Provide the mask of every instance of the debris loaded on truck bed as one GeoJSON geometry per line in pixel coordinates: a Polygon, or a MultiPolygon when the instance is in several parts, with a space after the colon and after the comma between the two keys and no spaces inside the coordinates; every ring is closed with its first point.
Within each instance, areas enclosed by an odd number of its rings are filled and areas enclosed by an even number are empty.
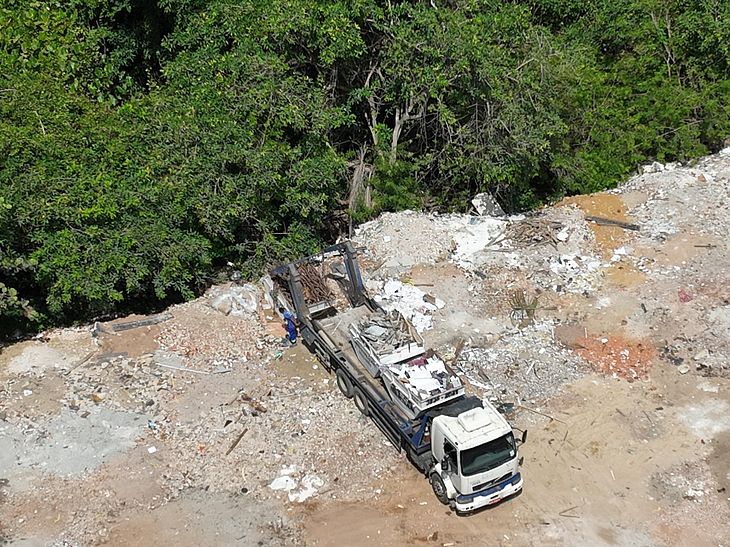
{"type": "Polygon", "coordinates": [[[464,395],[464,387],[460,380],[438,356],[429,351],[407,361],[381,366],[380,373],[384,384],[394,402],[404,413],[410,419],[415,419],[427,410],[464,395]]]}
{"type": "Polygon", "coordinates": [[[379,356],[386,356],[405,346],[414,345],[421,345],[414,334],[413,329],[400,312],[394,311],[372,315],[361,320],[357,326],[357,331],[352,334],[358,335],[368,340],[371,346],[379,356]]]}
{"type": "Polygon", "coordinates": [[[374,377],[382,377],[385,386],[391,394],[394,401],[409,418],[413,419],[427,409],[464,394],[463,387],[459,379],[445,364],[442,360],[431,351],[426,351],[423,340],[412,325],[396,309],[390,312],[378,311],[352,323],[349,327],[350,339],[357,357],[374,377]]]}
{"type": "Polygon", "coordinates": [[[425,354],[408,362],[388,366],[388,371],[418,400],[426,403],[433,399],[433,404],[439,403],[447,397],[460,393],[462,385],[458,377],[449,373],[444,362],[438,356],[425,354]]]}
{"type": "Polygon", "coordinates": [[[379,377],[382,366],[406,361],[424,353],[425,349],[423,339],[397,309],[390,312],[378,311],[350,324],[349,329],[350,339],[357,356],[374,377],[379,377]]]}

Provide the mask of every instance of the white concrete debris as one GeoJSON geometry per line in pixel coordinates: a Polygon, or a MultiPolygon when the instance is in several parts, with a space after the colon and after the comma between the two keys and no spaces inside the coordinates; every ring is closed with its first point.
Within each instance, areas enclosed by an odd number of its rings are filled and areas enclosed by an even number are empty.
{"type": "Polygon", "coordinates": [[[467,269],[480,263],[479,259],[482,254],[501,247],[500,243],[504,237],[507,221],[488,217],[455,217],[450,223],[455,247],[451,260],[461,267],[467,269]]]}
{"type": "Polygon", "coordinates": [[[269,487],[270,489],[275,490],[279,490],[290,491],[295,488],[297,484],[296,481],[287,475],[282,475],[273,480],[269,487]]]}
{"type": "Polygon", "coordinates": [[[494,197],[489,193],[478,193],[471,201],[480,216],[503,216],[506,214],[494,197]]]}
{"type": "Polygon", "coordinates": [[[620,261],[622,258],[630,254],[631,250],[624,246],[614,249],[611,263],[620,261]]]}
{"type": "Polygon", "coordinates": [[[389,279],[383,283],[377,280],[368,280],[367,287],[373,297],[386,311],[397,310],[410,321],[419,333],[433,328],[432,312],[445,307],[445,302],[437,298],[433,298],[431,302],[426,300],[427,294],[416,286],[393,279],[389,279]]]}
{"type": "Polygon", "coordinates": [[[280,471],[280,476],[273,480],[269,485],[270,489],[276,491],[286,491],[290,502],[296,502],[301,503],[313,496],[317,494],[319,489],[324,485],[324,481],[316,475],[312,474],[305,474],[301,480],[296,479],[291,476],[299,471],[296,465],[290,466],[283,466],[280,471]]]}
{"type": "Polygon", "coordinates": [[[300,482],[299,487],[296,491],[290,490],[288,494],[288,498],[290,502],[302,503],[311,497],[317,494],[319,489],[324,485],[324,481],[316,475],[308,475],[310,474],[304,476],[300,482]]]}
{"type": "Polygon", "coordinates": [[[259,304],[259,289],[255,285],[249,284],[245,284],[241,286],[236,285],[215,287],[209,291],[208,295],[211,301],[211,306],[215,309],[226,315],[243,316],[256,312],[259,304]]]}
{"type": "Polygon", "coordinates": [[[642,166],[641,171],[644,174],[658,173],[668,171],[672,171],[677,169],[681,167],[681,163],[677,162],[671,162],[664,164],[655,161],[650,164],[642,166]]]}

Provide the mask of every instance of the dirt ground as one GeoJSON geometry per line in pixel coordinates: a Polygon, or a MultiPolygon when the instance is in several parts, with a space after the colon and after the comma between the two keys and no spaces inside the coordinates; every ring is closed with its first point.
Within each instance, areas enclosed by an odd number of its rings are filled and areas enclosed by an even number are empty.
{"type": "Polygon", "coordinates": [[[678,170],[638,175],[618,191],[568,199],[531,217],[502,221],[514,238],[466,254],[458,239],[466,237],[474,250],[480,219],[407,213],[383,216],[363,231],[365,277],[380,282],[395,278],[445,303],[425,310],[434,327],[423,333],[428,345],[449,356],[471,393],[512,405],[511,424],[530,433],[522,448],[524,493],[489,509],[461,518],[437,501],[426,479],[386,442],[377,428],[339,394],[334,381],[305,348],[282,346],[283,328],[261,300],[257,312],[231,313],[251,306],[251,291],[237,308],[235,291],[224,314],[213,304],[226,296],[227,287],[215,288],[214,296],[173,307],[161,323],[114,331],[139,315],[103,325],[59,330],[2,349],[0,356],[0,545],[155,545],[353,545],[561,545],[714,546],[730,544],[730,249],[726,239],[730,221],[715,204],[729,202],[730,151],[678,170]],[[514,298],[518,293],[537,302],[533,316],[515,315],[514,298]],[[639,231],[585,221],[585,215],[639,225],[639,231]]]}
{"type": "Polygon", "coordinates": [[[525,487],[522,496],[468,517],[456,517],[434,499],[424,478],[406,466],[390,481],[376,485],[384,491],[377,503],[326,504],[306,510],[306,541],[313,545],[501,545],[723,545],[730,541],[730,503],[727,495],[730,467],[728,436],[730,429],[730,415],[716,409],[728,409],[727,380],[712,383],[719,393],[707,393],[705,381],[664,371],[655,375],[652,382],[632,383],[590,375],[539,410],[555,419],[521,415],[514,422],[529,429],[528,443],[523,446],[525,487]],[[684,434],[685,429],[710,418],[723,433],[715,438],[684,434]]]}
{"type": "MultiPolygon", "coordinates": [[[[553,295],[557,308],[541,312],[562,322],[562,344],[576,349],[595,369],[537,408],[511,415],[512,425],[529,430],[529,441],[523,446],[525,487],[522,496],[468,517],[458,517],[434,500],[423,477],[407,466],[391,480],[373,485],[383,491],[376,503],[319,504],[306,510],[306,542],[313,545],[519,545],[727,545],[730,535],[730,378],[695,374],[679,374],[674,363],[655,354],[670,338],[694,334],[686,326],[692,314],[659,314],[641,309],[642,301],[658,307],[675,298],[672,282],[654,280],[627,264],[630,273],[617,280],[615,263],[605,268],[604,282],[592,298],[553,295]],[[601,298],[611,305],[595,306],[601,298]]],[[[481,288],[482,306],[475,306],[463,276],[455,275],[451,266],[440,265],[415,268],[410,277],[447,302],[466,303],[462,306],[445,306],[430,341],[436,344],[451,336],[475,336],[474,331],[499,333],[503,328],[490,317],[490,295],[499,293],[499,285],[485,281],[481,288]]],[[[663,243],[652,247],[664,266],[691,266],[690,261],[702,259],[712,238],[680,233],[663,243]]],[[[569,200],[579,206],[587,204],[586,213],[629,222],[621,196],[597,195],[569,200]]],[[[599,253],[609,257],[614,246],[633,243],[631,235],[615,227],[592,226],[599,253]]],[[[704,271],[708,278],[727,267],[723,262],[704,271]]]]}

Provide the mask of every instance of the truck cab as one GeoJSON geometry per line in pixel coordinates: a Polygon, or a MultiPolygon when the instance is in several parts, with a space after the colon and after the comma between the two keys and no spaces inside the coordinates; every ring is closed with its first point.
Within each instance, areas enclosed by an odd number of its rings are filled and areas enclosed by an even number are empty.
{"type": "Polygon", "coordinates": [[[521,492],[523,481],[520,473],[517,446],[526,440],[526,435],[516,441],[512,430],[505,418],[487,401],[483,401],[482,405],[465,411],[455,416],[439,415],[434,417],[431,427],[431,450],[436,463],[430,474],[430,481],[434,492],[441,502],[450,505],[459,513],[467,513],[498,502],[521,492]]]}

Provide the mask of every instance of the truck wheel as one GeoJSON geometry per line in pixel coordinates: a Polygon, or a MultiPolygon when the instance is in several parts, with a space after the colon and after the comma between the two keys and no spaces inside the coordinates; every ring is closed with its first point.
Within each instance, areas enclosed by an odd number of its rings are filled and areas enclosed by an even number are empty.
{"type": "Polygon", "coordinates": [[[369,416],[369,408],[367,400],[361,390],[356,388],[353,392],[353,397],[355,405],[362,415],[369,416]]]}
{"type": "Polygon", "coordinates": [[[438,473],[432,473],[430,476],[430,481],[433,491],[437,498],[442,504],[447,505],[449,502],[447,491],[443,480],[438,473]]]}
{"type": "Polygon", "coordinates": [[[341,392],[347,398],[351,398],[353,395],[353,387],[350,381],[342,370],[337,370],[336,375],[336,379],[337,385],[341,392]]]}

